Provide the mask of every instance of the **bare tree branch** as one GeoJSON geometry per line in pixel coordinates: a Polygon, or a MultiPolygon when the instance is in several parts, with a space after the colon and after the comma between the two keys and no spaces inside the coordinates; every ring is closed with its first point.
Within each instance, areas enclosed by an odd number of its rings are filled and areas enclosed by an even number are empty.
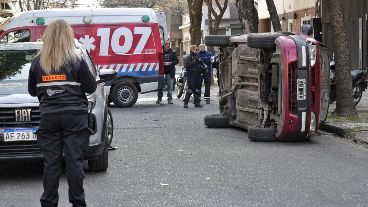
{"type": "Polygon", "coordinates": [[[226,11],[228,7],[228,0],[224,0],[223,5],[223,7],[220,3],[219,0],[215,0],[217,8],[219,9],[219,13],[217,13],[213,7],[213,5],[212,0],[204,0],[205,2],[212,14],[215,18],[215,24],[213,27],[213,28],[212,34],[217,34],[218,30],[224,14],[226,11]]]}
{"type": "Polygon", "coordinates": [[[273,0],[266,0],[266,2],[270,16],[272,23],[274,31],[282,31],[282,30],[278,14],[273,0]]]}

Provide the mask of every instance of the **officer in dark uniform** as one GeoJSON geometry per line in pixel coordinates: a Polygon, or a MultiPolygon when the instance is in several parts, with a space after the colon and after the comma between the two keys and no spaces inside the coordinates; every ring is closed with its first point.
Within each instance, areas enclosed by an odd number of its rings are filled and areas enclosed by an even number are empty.
{"type": "Polygon", "coordinates": [[[169,104],[173,104],[172,99],[173,80],[175,77],[175,67],[179,62],[176,52],[172,50],[169,46],[169,43],[165,43],[163,56],[164,54],[164,79],[159,81],[158,92],[158,98],[156,102],[158,104],[162,101],[164,84],[165,85],[166,83],[168,92],[167,94],[169,104]]]}
{"type": "Polygon", "coordinates": [[[59,198],[58,193],[59,179],[62,173],[62,163],[63,151],[65,158],[65,172],[69,187],[69,200],[73,207],[81,207],[86,206],[83,184],[84,174],[83,168],[84,164],[83,157],[88,146],[89,142],[90,133],[88,129],[88,102],[86,97],[86,93],[93,93],[96,89],[97,84],[86,63],[81,57],[75,47],[73,31],[69,25],[63,20],[54,20],[46,29],[43,39],[43,45],[39,55],[33,60],[29,74],[28,90],[31,95],[38,97],[40,104],[41,119],[39,128],[37,132],[38,138],[37,142],[44,156],[44,165],[43,182],[44,192],[41,197],[41,205],[44,207],[57,207],[59,198]]]}
{"type": "MultiPolygon", "coordinates": [[[[199,45],[199,50],[198,55],[200,59],[201,60],[206,64],[207,68],[206,72],[203,74],[202,79],[204,83],[205,87],[204,99],[206,103],[206,104],[210,104],[210,91],[212,75],[212,70],[211,57],[212,57],[211,53],[207,52],[205,49],[206,46],[204,44],[200,44],[202,45],[199,45]]],[[[201,80],[200,88],[202,88],[202,82],[201,80]]]]}
{"type": "Polygon", "coordinates": [[[198,54],[198,47],[194,45],[191,46],[190,54],[185,57],[184,63],[184,67],[185,67],[187,72],[188,90],[184,99],[184,108],[188,108],[188,103],[191,95],[193,94],[194,98],[194,106],[197,107],[203,107],[200,103],[200,88],[202,79],[202,75],[206,70],[206,68],[204,68],[204,64],[199,58],[197,52],[198,54]]]}

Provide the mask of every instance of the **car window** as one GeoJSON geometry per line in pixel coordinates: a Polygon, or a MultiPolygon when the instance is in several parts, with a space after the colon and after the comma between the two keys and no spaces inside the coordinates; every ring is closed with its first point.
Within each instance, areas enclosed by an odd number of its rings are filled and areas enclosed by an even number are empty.
{"type": "Polygon", "coordinates": [[[37,52],[37,50],[31,50],[33,51],[27,50],[29,51],[0,51],[0,81],[17,80],[27,80],[32,59],[36,56],[37,52]]]}
{"type": "Polygon", "coordinates": [[[28,30],[16,30],[18,31],[13,31],[6,34],[1,41],[1,43],[8,43],[25,42],[30,42],[30,31],[28,30]]]}

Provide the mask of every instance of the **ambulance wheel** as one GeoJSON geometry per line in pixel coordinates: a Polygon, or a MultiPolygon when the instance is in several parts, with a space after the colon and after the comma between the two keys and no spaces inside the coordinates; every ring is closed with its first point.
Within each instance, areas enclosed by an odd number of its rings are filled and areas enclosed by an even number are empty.
{"type": "Polygon", "coordinates": [[[128,81],[122,81],[113,86],[110,96],[115,106],[122,108],[126,107],[130,107],[135,104],[138,98],[138,90],[136,86],[132,82],[128,81]]]}

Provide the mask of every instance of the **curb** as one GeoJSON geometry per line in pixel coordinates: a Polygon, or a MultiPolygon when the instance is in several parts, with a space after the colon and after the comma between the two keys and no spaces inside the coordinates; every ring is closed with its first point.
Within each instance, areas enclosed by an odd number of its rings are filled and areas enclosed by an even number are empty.
{"type": "Polygon", "coordinates": [[[332,133],[342,138],[347,138],[351,140],[355,143],[363,146],[366,148],[368,148],[368,141],[360,138],[355,135],[359,133],[360,132],[355,132],[351,129],[350,128],[337,125],[336,125],[332,123],[321,123],[320,125],[320,129],[330,133],[332,133]]]}
{"type": "Polygon", "coordinates": [[[362,146],[368,149],[368,142],[365,140],[359,138],[354,135],[351,137],[350,138],[354,143],[362,146]]]}
{"type": "Polygon", "coordinates": [[[352,130],[349,128],[341,126],[338,126],[331,123],[325,122],[320,124],[320,129],[330,133],[336,134],[338,136],[343,138],[347,138],[352,134],[352,130]]]}

